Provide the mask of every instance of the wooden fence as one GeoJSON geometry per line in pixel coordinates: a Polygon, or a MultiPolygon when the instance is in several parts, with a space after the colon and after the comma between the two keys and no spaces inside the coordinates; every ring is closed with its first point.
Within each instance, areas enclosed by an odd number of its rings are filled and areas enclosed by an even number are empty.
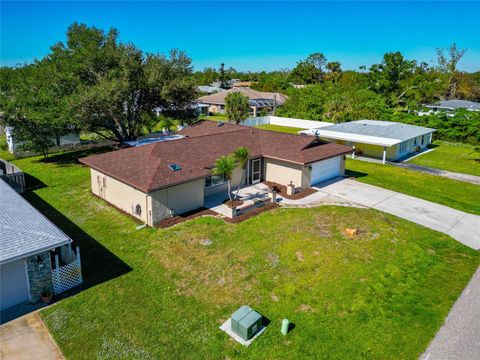
{"type": "Polygon", "coordinates": [[[19,193],[23,193],[26,189],[25,178],[24,173],[18,167],[13,164],[2,159],[0,159],[0,178],[4,180],[7,183],[15,190],[19,193]]]}

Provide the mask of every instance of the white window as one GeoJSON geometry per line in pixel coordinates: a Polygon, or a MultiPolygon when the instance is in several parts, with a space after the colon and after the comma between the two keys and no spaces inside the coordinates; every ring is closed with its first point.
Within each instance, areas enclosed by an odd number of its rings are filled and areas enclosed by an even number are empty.
{"type": "Polygon", "coordinates": [[[400,153],[404,153],[406,151],[407,147],[407,142],[403,142],[401,143],[400,144],[400,153]]]}

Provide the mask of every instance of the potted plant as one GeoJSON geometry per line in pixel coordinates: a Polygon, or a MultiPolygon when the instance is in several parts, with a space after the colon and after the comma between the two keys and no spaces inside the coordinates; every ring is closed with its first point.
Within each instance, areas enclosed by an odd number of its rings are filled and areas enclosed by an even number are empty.
{"type": "Polygon", "coordinates": [[[47,289],[46,288],[43,292],[42,290],[41,297],[42,301],[47,304],[51,302],[53,295],[51,291],[47,289]]]}

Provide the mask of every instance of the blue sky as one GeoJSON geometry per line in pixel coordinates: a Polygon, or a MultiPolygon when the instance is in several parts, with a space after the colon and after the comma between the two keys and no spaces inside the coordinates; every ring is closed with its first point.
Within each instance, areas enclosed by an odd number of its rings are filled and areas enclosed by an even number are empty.
{"type": "Polygon", "coordinates": [[[353,69],[380,61],[383,54],[389,51],[400,51],[407,57],[429,62],[435,59],[435,48],[446,47],[454,42],[468,50],[459,67],[463,70],[480,71],[480,2],[433,2],[429,1],[411,2],[363,2],[359,1],[317,2],[236,2],[232,1],[216,2],[193,1],[189,2],[19,2],[9,2],[1,0],[0,47],[0,64],[10,66],[19,63],[30,62],[47,54],[51,45],[65,38],[65,31],[69,24],[76,21],[106,29],[116,27],[120,32],[121,41],[132,42],[147,52],[166,52],[173,47],[185,50],[192,59],[196,70],[208,66],[217,67],[221,61],[240,70],[270,70],[294,67],[296,62],[313,52],[323,52],[329,60],[340,61],[345,69],[353,69]]]}

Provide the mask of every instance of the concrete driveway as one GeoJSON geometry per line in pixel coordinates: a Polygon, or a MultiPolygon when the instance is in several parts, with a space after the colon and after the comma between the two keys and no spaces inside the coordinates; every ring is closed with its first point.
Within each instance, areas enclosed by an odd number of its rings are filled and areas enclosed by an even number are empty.
{"type": "Polygon", "coordinates": [[[476,250],[480,249],[480,216],[470,214],[438,204],[417,198],[371,185],[365,184],[355,180],[349,179],[345,179],[331,183],[321,187],[316,187],[317,190],[328,194],[394,215],[424,226],[447,234],[458,241],[476,250]]]}
{"type": "Polygon", "coordinates": [[[38,312],[34,312],[4,324],[0,326],[0,359],[5,360],[15,360],[19,359],[28,360],[32,359],[53,360],[65,359],[48,331],[38,312]]]}

